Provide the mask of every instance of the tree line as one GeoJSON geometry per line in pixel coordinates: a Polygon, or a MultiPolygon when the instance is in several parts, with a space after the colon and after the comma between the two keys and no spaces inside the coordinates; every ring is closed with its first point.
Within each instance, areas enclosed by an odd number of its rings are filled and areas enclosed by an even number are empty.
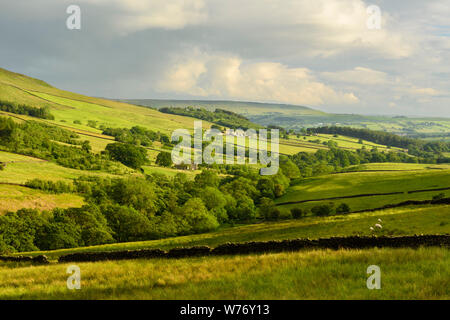
{"type": "Polygon", "coordinates": [[[10,102],[4,101],[0,101],[0,110],[3,111],[17,114],[26,115],[38,118],[46,119],[50,120],[54,120],[54,116],[50,112],[49,107],[34,107],[23,104],[18,104],[10,102]]]}
{"type": "Polygon", "coordinates": [[[246,130],[251,128],[256,129],[263,127],[251,122],[250,120],[243,116],[233,112],[218,108],[213,111],[210,111],[204,108],[200,108],[188,107],[184,108],[176,107],[164,107],[159,110],[160,112],[191,117],[211,122],[216,124],[215,128],[220,130],[222,126],[234,129],[241,129],[246,130]]]}
{"type": "Polygon", "coordinates": [[[436,141],[423,141],[423,140],[405,137],[390,133],[381,131],[376,131],[365,129],[360,129],[349,127],[344,127],[333,126],[329,127],[311,128],[307,131],[311,133],[338,134],[365,140],[391,147],[395,147],[407,149],[409,154],[419,157],[430,159],[436,159],[438,163],[450,162],[449,158],[442,155],[442,153],[450,152],[450,142],[436,141]]]}

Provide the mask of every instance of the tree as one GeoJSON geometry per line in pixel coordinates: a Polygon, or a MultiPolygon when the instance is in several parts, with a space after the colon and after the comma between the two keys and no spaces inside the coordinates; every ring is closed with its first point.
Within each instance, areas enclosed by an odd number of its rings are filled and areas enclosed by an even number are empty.
{"type": "Polygon", "coordinates": [[[262,217],[266,220],[275,220],[279,219],[280,215],[280,212],[278,208],[276,208],[275,204],[272,199],[264,197],[260,199],[260,201],[259,212],[261,217],[262,217]]]}
{"type": "Polygon", "coordinates": [[[117,143],[113,143],[107,145],[105,149],[113,160],[119,161],[125,165],[135,169],[139,168],[147,162],[147,154],[146,149],[136,146],[129,144],[117,143]]]}
{"type": "Polygon", "coordinates": [[[296,219],[302,218],[307,213],[300,208],[292,208],[290,211],[293,218],[296,219]]]}
{"type": "Polygon", "coordinates": [[[219,186],[219,182],[220,180],[216,173],[211,170],[203,170],[201,173],[196,175],[194,180],[198,187],[203,188],[208,186],[217,188],[219,186]]]}
{"type": "Polygon", "coordinates": [[[111,228],[107,225],[107,221],[105,217],[101,212],[97,206],[91,205],[87,205],[80,208],[72,208],[66,209],[66,215],[72,219],[77,225],[81,227],[81,238],[83,246],[87,246],[110,243],[114,241],[111,228]]]}
{"type": "Polygon", "coordinates": [[[439,193],[441,194],[434,195],[432,198],[432,200],[437,201],[437,200],[441,200],[445,198],[445,193],[439,193]]]}
{"type": "Polygon", "coordinates": [[[330,204],[326,204],[322,205],[316,206],[311,209],[312,214],[316,216],[327,216],[332,214],[333,213],[334,205],[330,204]]]}
{"type": "Polygon", "coordinates": [[[177,210],[177,214],[179,223],[183,224],[184,234],[194,233],[198,233],[211,231],[216,229],[219,225],[215,216],[208,212],[208,211],[200,198],[191,198],[180,208],[177,210]]]}
{"type": "Polygon", "coordinates": [[[91,152],[92,149],[90,145],[90,142],[86,140],[87,141],[83,141],[81,147],[82,147],[82,151],[83,150],[87,153],[91,152]]]}
{"type": "Polygon", "coordinates": [[[228,217],[225,209],[224,208],[227,203],[226,199],[222,192],[218,189],[213,187],[207,187],[200,192],[200,197],[208,210],[214,214],[218,220],[218,221],[222,223],[227,221],[228,217]]]}
{"type": "Polygon", "coordinates": [[[155,163],[161,166],[168,167],[172,166],[172,161],[171,154],[167,152],[160,152],[157,156],[155,163]]]}
{"type": "Polygon", "coordinates": [[[298,167],[296,166],[294,162],[287,157],[282,155],[279,159],[280,167],[284,175],[290,179],[292,179],[300,177],[300,171],[298,167]]]}
{"type": "Polygon", "coordinates": [[[274,193],[275,189],[275,185],[272,179],[268,177],[264,177],[260,179],[259,179],[257,184],[257,188],[260,192],[261,196],[264,197],[272,199],[276,197],[274,193]]]}
{"type": "Polygon", "coordinates": [[[53,217],[36,232],[36,237],[35,244],[42,250],[51,250],[67,248],[73,248],[82,245],[81,234],[81,228],[71,219],[66,215],[62,209],[55,209],[52,213],[53,217]]]}
{"type": "Polygon", "coordinates": [[[119,242],[124,242],[146,240],[151,229],[150,221],[142,214],[132,208],[118,205],[109,205],[102,208],[102,212],[106,217],[109,225],[114,233],[114,238],[119,242]]]}
{"type": "Polygon", "coordinates": [[[349,205],[346,203],[341,203],[336,209],[336,213],[339,214],[345,214],[350,213],[351,210],[349,205]]]}

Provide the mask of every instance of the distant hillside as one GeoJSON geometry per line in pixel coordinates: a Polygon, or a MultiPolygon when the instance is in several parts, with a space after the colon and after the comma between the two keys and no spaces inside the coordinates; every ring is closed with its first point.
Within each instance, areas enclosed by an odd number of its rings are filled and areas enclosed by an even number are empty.
{"type": "Polygon", "coordinates": [[[276,125],[284,128],[299,131],[304,128],[327,126],[347,126],[364,129],[383,131],[416,138],[435,140],[448,140],[450,137],[450,118],[420,118],[401,116],[372,116],[352,114],[335,114],[327,113],[306,107],[286,104],[261,103],[253,102],[229,101],[187,100],[130,99],[124,99],[119,101],[140,105],[156,109],[175,107],[176,108],[185,108],[190,106],[196,108],[204,108],[208,110],[222,109],[234,112],[243,115],[253,122],[263,126],[276,125]]]}
{"type": "Polygon", "coordinates": [[[147,99],[121,99],[120,101],[138,105],[140,105],[158,109],[168,107],[178,107],[183,108],[188,106],[205,108],[212,111],[215,109],[223,109],[241,114],[242,115],[246,116],[277,113],[286,115],[290,114],[303,115],[326,115],[326,113],[321,111],[315,110],[307,107],[287,104],[261,103],[255,102],[233,101],[198,100],[169,100],[147,99]]]}

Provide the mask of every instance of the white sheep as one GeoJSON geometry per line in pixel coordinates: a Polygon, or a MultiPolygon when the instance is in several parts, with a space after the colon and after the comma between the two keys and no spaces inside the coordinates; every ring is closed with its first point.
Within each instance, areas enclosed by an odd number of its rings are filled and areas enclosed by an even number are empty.
{"type": "Polygon", "coordinates": [[[375,224],[375,227],[381,229],[382,229],[382,228],[381,224],[375,224]]]}

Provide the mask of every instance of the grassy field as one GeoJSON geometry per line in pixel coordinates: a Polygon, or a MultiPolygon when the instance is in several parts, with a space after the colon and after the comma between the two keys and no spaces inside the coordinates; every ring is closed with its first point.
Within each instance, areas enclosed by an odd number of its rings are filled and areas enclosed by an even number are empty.
{"type": "MultiPolygon", "coordinates": [[[[52,162],[26,156],[0,151],[0,162],[7,162],[6,168],[0,171],[0,183],[8,183],[23,184],[28,181],[34,179],[39,179],[56,181],[59,180],[70,181],[81,176],[91,176],[114,177],[115,175],[100,171],[86,171],[68,168],[60,166],[52,162]]],[[[132,171],[130,168],[128,171],[132,171]]]]}
{"type": "Polygon", "coordinates": [[[41,191],[19,186],[0,184],[0,214],[10,211],[14,212],[22,208],[29,208],[43,210],[48,210],[58,208],[79,207],[83,205],[83,201],[82,197],[74,194],[50,194],[41,191]]]}
{"type": "Polygon", "coordinates": [[[317,250],[274,254],[176,259],[160,259],[125,261],[113,261],[77,264],[81,271],[81,290],[68,290],[66,286],[67,276],[66,270],[71,264],[58,264],[43,266],[32,266],[14,263],[0,263],[0,299],[214,299],[450,299],[450,250],[441,248],[422,248],[420,249],[381,249],[359,250],[317,250]],[[381,290],[368,290],[366,286],[367,276],[366,270],[369,265],[378,265],[381,270],[381,290]]]}
{"type": "Polygon", "coordinates": [[[299,181],[294,185],[288,189],[285,195],[277,199],[277,203],[296,201],[348,196],[362,194],[370,194],[396,192],[402,192],[450,187],[450,183],[449,178],[450,170],[419,170],[412,172],[408,171],[376,172],[354,172],[326,175],[308,178],[299,181]]]}
{"type": "Polygon", "coordinates": [[[368,164],[364,164],[357,166],[357,170],[362,171],[408,171],[431,170],[450,170],[450,164],[423,164],[401,163],[370,163],[368,164]]]}
{"type": "Polygon", "coordinates": [[[358,213],[339,216],[321,217],[308,217],[296,220],[289,220],[274,222],[269,222],[231,227],[224,227],[214,232],[202,234],[176,237],[158,240],[112,244],[78,248],[49,251],[41,251],[21,253],[15,255],[34,255],[45,254],[51,259],[56,259],[61,255],[78,252],[85,252],[119,250],[131,250],[149,248],[169,249],[176,247],[186,247],[200,245],[206,245],[214,247],[227,242],[265,241],[304,238],[319,238],[337,236],[362,235],[370,235],[374,234],[369,228],[375,224],[381,218],[383,222],[383,229],[375,234],[382,235],[443,234],[450,234],[450,206],[422,206],[418,207],[407,207],[371,212],[358,213]]]}

